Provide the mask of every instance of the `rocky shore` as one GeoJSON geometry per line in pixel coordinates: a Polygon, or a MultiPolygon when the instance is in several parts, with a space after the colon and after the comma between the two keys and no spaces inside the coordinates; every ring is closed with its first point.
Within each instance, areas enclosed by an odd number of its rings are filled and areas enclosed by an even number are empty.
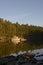
{"type": "Polygon", "coordinates": [[[0,65],[43,65],[43,58],[40,60],[36,58],[41,58],[39,57],[43,56],[43,53],[42,55],[38,55],[36,56],[35,54],[31,53],[27,53],[23,54],[20,54],[16,56],[11,55],[9,56],[4,57],[0,57],[0,65]]]}

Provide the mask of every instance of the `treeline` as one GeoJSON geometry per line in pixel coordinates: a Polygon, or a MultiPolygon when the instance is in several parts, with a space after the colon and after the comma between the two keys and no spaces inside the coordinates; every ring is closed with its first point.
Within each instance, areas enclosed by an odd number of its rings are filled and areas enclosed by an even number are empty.
{"type": "MultiPolygon", "coordinates": [[[[23,37],[27,39],[27,42],[28,42],[27,46],[28,46],[28,44],[31,45],[32,44],[32,45],[39,45],[40,44],[41,45],[42,44],[43,45],[43,27],[40,27],[40,26],[33,26],[33,25],[29,25],[29,24],[19,24],[17,21],[16,23],[13,23],[7,20],[4,20],[4,19],[0,18],[0,41],[2,38],[6,37],[6,39],[10,39],[7,42],[0,42],[0,56],[5,55],[12,53],[12,52],[16,52],[16,51],[19,50],[19,46],[22,46],[21,48],[21,51],[23,48],[27,48],[26,45],[24,47],[23,44],[20,45],[19,43],[17,47],[18,49],[16,50],[16,46],[14,46],[14,44],[11,42],[11,38],[16,35],[16,36],[23,37]]],[[[28,47],[29,48],[29,47],[28,47]]],[[[31,48],[31,47],[30,47],[31,48]]]]}
{"type": "Polygon", "coordinates": [[[34,26],[27,24],[22,24],[20,25],[17,21],[16,23],[12,23],[9,21],[5,20],[1,18],[0,19],[0,37],[6,36],[7,38],[11,38],[15,35],[19,36],[20,38],[21,36],[27,39],[28,41],[29,43],[29,41],[34,43],[35,44],[39,43],[43,43],[43,27],[38,26],[34,26]]]}

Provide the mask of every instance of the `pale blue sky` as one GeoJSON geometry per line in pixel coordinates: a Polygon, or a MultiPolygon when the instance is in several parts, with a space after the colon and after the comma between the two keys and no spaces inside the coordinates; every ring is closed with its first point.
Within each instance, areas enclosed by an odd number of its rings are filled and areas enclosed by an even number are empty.
{"type": "Polygon", "coordinates": [[[4,18],[5,19],[10,20],[10,21],[15,23],[17,21],[20,23],[26,23],[34,25],[43,26],[43,0],[0,0],[0,18],[4,18]]]}

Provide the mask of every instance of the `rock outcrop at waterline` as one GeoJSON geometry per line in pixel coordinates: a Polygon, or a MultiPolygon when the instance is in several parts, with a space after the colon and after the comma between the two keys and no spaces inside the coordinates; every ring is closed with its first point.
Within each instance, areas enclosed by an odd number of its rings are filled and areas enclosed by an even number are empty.
{"type": "Polygon", "coordinates": [[[34,57],[36,56],[32,53],[27,53],[29,54],[25,53],[27,54],[23,54],[15,56],[12,55],[4,57],[0,57],[0,65],[24,65],[22,64],[27,65],[39,65],[40,64],[41,65],[42,62],[42,65],[43,65],[43,61],[39,61],[41,62],[37,61],[34,57]],[[27,57],[28,55],[28,59],[27,57]],[[30,58],[30,56],[31,56],[31,57],[30,58]]]}
{"type": "Polygon", "coordinates": [[[27,40],[22,37],[14,36],[11,38],[11,41],[15,44],[17,44],[22,41],[22,42],[27,40]]]}
{"type": "Polygon", "coordinates": [[[0,42],[6,42],[10,40],[10,37],[2,36],[0,36],[0,42]]]}

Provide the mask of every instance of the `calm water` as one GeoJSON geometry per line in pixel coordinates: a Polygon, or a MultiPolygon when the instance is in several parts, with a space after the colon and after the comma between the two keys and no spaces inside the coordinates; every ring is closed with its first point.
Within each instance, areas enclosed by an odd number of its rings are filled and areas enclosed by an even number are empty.
{"type": "Polygon", "coordinates": [[[16,44],[10,42],[8,43],[4,43],[0,44],[0,56],[5,55],[12,54],[13,53],[17,53],[17,54],[22,51],[23,53],[25,51],[26,52],[30,50],[32,53],[34,50],[34,53],[39,52],[43,53],[43,45],[34,45],[24,42],[22,44],[22,42],[18,44],[14,45],[16,44]],[[38,50],[37,51],[37,49],[38,49],[38,50]],[[41,49],[41,50],[40,51],[40,49],[41,49]]]}
{"type": "MultiPolygon", "coordinates": [[[[43,48],[43,45],[34,45],[27,43],[20,43],[16,45],[15,46],[15,52],[24,51],[25,51],[32,50],[30,51],[34,50],[43,48]]],[[[40,51],[40,50],[39,49],[39,51],[40,51]]]]}

